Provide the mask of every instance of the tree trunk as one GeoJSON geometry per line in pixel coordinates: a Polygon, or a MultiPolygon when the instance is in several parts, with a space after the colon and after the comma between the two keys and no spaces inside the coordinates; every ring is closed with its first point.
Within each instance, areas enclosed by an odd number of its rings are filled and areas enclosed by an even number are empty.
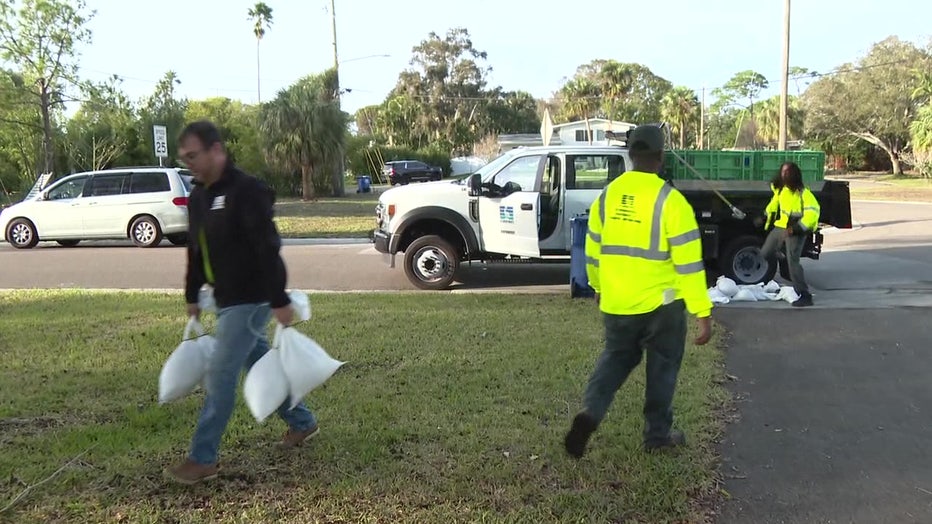
{"type": "Polygon", "coordinates": [[[43,173],[53,173],[54,165],[54,154],[52,140],[52,130],[50,112],[51,99],[50,99],[49,86],[43,81],[40,81],[40,92],[41,112],[43,127],[43,140],[44,168],[43,173]]]}
{"type": "Polygon", "coordinates": [[[305,201],[313,200],[315,196],[314,193],[314,187],[312,182],[313,170],[313,166],[302,166],[301,170],[302,180],[302,200],[305,201]]]}
{"type": "Polygon", "coordinates": [[[260,47],[261,39],[257,38],[257,100],[261,105],[261,80],[260,57],[260,47]]]}
{"type": "Polygon", "coordinates": [[[680,137],[679,138],[679,149],[685,149],[686,135],[686,119],[684,118],[683,122],[680,126],[679,133],[680,137]]]}
{"type": "Polygon", "coordinates": [[[880,148],[887,153],[891,161],[893,173],[895,175],[901,175],[903,174],[899,151],[893,145],[889,145],[880,138],[868,132],[850,132],[849,134],[853,136],[866,141],[880,148]]]}
{"type": "Polygon", "coordinates": [[[591,146],[593,142],[592,130],[591,129],[590,120],[588,116],[588,114],[585,118],[586,126],[587,130],[588,142],[591,146]]]}

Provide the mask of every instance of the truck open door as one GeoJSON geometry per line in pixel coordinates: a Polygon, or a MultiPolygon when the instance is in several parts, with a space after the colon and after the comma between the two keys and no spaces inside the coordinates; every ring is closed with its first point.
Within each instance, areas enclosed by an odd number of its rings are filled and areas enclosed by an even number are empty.
{"type": "Polygon", "coordinates": [[[479,219],[483,251],[529,257],[540,257],[538,232],[540,216],[540,194],[536,192],[519,191],[503,197],[483,196],[478,197],[479,219]]]}

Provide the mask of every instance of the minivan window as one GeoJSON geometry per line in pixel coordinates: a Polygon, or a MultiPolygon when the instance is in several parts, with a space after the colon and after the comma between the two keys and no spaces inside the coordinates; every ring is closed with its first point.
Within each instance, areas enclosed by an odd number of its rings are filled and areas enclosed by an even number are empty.
{"type": "Polygon", "coordinates": [[[91,181],[87,196],[105,196],[118,195],[122,194],[125,182],[127,178],[126,174],[118,174],[114,175],[95,175],[91,181]]]}
{"type": "Polygon", "coordinates": [[[170,191],[170,183],[167,174],[163,172],[147,172],[143,173],[133,173],[131,177],[130,190],[131,193],[165,192],[170,191]]]}
{"type": "Polygon", "coordinates": [[[47,198],[49,200],[70,199],[80,197],[83,191],[84,186],[87,181],[87,177],[80,177],[62,183],[48,191],[47,198]]]}

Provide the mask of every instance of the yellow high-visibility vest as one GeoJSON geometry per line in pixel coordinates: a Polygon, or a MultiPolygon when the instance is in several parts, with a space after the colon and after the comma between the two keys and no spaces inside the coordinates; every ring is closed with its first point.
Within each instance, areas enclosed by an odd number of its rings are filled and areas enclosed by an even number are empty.
{"type": "Polygon", "coordinates": [[[676,299],[683,299],[689,312],[700,317],[708,317],[713,306],[708,296],[702,253],[701,237],[692,207],[681,193],[654,174],[635,171],[629,171],[612,181],[590,208],[586,241],[587,273],[590,286],[600,294],[600,309],[607,314],[630,315],[648,313],[676,299]]]}
{"type": "Polygon", "coordinates": [[[820,205],[811,191],[805,187],[800,191],[794,191],[785,187],[774,194],[766,209],[767,215],[778,214],[774,223],[774,227],[786,228],[791,217],[799,219],[799,224],[808,232],[816,229],[820,216],[820,205]]]}

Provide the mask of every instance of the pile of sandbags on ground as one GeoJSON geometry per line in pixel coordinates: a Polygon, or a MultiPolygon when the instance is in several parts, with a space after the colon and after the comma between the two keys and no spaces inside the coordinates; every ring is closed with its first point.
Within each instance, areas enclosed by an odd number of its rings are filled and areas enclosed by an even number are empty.
{"type": "Polygon", "coordinates": [[[781,286],[776,282],[772,280],[766,284],[762,283],[751,285],[737,285],[734,280],[720,275],[715,285],[708,290],[710,300],[715,304],[726,304],[733,302],[777,301],[782,300],[791,303],[797,300],[799,296],[792,286],[781,286]]]}

